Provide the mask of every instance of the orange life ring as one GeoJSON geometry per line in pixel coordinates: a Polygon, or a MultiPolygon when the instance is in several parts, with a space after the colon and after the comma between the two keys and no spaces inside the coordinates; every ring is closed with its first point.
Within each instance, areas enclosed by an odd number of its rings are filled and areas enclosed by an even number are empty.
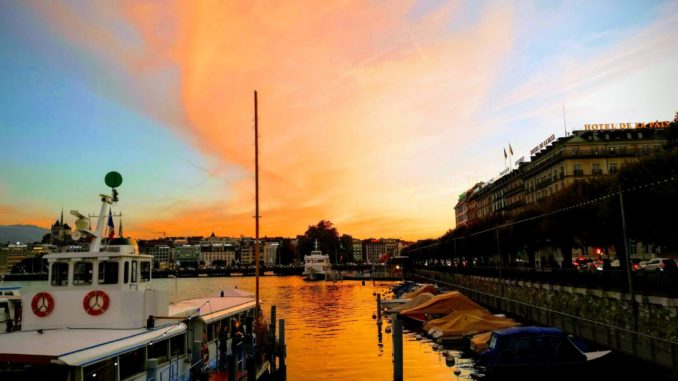
{"type": "Polygon", "coordinates": [[[49,293],[45,292],[39,292],[32,297],[31,305],[33,313],[37,316],[41,318],[46,316],[50,314],[54,310],[55,304],[53,297],[49,293]]]}
{"type": "Polygon", "coordinates": [[[83,302],[83,307],[88,314],[95,316],[103,314],[109,307],[110,303],[110,299],[108,295],[103,291],[98,290],[94,290],[85,295],[83,302]]]}

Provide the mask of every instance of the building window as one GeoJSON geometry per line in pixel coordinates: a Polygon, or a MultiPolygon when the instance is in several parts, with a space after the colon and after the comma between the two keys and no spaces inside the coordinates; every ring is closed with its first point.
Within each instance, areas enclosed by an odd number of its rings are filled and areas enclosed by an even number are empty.
{"type": "Polygon", "coordinates": [[[609,174],[616,174],[617,172],[617,163],[609,163],[608,168],[608,170],[609,174]]]}
{"type": "Polygon", "coordinates": [[[592,174],[595,175],[602,175],[602,170],[599,163],[593,163],[592,166],[592,174]]]}
{"type": "Polygon", "coordinates": [[[574,164],[574,168],[573,173],[574,176],[583,176],[583,171],[581,165],[582,164],[574,164]]]}

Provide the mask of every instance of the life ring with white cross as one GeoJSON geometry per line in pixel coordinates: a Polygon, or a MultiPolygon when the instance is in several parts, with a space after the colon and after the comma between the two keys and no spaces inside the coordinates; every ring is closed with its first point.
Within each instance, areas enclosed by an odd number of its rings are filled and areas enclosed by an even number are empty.
{"type": "Polygon", "coordinates": [[[83,307],[85,311],[89,314],[93,316],[101,315],[109,308],[110,304],[110,299],[108,295],[103,291],[97,290],[93,290],[86,294],[83,300],[83,307]]]}
{"type": "Polygon", "coordinates": [[[55,304],[53,297],[49,293],[45,292],[39,292],[32,297],[31,305],[33,313],[40,318],[45,317],[51,313],[54,310],[55,304]]]}

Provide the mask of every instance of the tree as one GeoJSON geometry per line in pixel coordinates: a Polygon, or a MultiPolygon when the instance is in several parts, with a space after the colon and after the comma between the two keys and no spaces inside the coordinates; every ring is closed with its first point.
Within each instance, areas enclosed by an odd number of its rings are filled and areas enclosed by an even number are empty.
{"type": "Polygon", "coordinates": [[[343,234],[340,239],[340,261],[338,261],[343,263],[348,262],[355,262],[355,258],[353,256],[353,239],[351,235],[343,234]],[[342,255],[344,260],[341,260],[342,255]]]}
{"type": "Polygon", "coordinates": [[[333,223],[327,220],[321,220],[318,224],[309,226],[304,235],[299,240],[298,246],[300,255],[304,257],[314,250],[315,240],[318,242],[318,249],[330,256],[331,262],[336,263],[338,256],[338,249],[340,245],[339,234],[333,223]]]}

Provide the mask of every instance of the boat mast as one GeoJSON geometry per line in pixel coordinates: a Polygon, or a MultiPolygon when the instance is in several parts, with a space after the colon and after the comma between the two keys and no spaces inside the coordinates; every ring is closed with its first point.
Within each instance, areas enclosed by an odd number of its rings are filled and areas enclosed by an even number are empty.
{"type": "Polygon", "coordinates": [[[254,94],[255,127],[255,201],[256,205],[255,210],[256,229],[255,236],[255,254],[256,288],[256,312],[255,310],[256,317],[259,317],[260,311],[259,284],[259,231],[259,177],[258,154],[258,111],[257,92],[255,89],[254,94]]]}

